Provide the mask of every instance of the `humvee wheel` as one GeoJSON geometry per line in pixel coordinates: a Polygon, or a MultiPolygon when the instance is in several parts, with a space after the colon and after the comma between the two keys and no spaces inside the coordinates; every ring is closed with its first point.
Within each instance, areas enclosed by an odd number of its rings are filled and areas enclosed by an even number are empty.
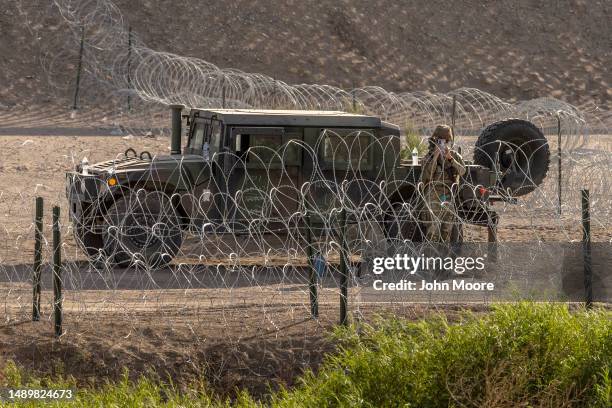
{"type": "Polygon", "coordinates": [[[80,225],[75,227],[73,231],[75,240],[76,240],[78,245],[82,247],[86,254],[92,259],[98,256],[100,252],[104,247],[104,243],[102,234],[91,231],[89,226],[80,225]]]}
{"type": "Polygon", "coordinates": [[[178,252],[182,243],[182,234],[179,216],[167,197],[162,193],[141,190],[137,193],[133,193],[119,199],[112,204],[105,216],[105,229],[103,237],[104,245],[104,250],[110,262],[116,266],[125,267],[132,265],[154,269],[166,266],[178,252]]]}
{"type": "Polygon", "coordinates": [[[385,232],[388,239],[393,239],[402,241],[407,240],[411,242],[422,242],[425,235],[425,230],[419,220],[417,215],[418,213],[415,209],[412,210],[401,202],[397,202],[392,205],[391,212],[386,215],[384,225],[385,223],[385,232]]]}
{"type": "Polygon", "coordinates": [[[384,240],[385,236],[384,231],[380,224],[371,220],[360,220],[359,222],[347,225],[345,237],[348,247],[353,251],[361,251],[363,256],[375,256],[378,252],[380,245],[384,245],[384,240]]]}
{"type": "MultiPolygon", "coordinates": [[[[419,214],[417,210],[412,211],[400,202],[393,204],[393,212],[387,216],[385,223],[385,230],[388,239],[405,240],[412,242],[424,242],[426,239],[426,226],[419,220],[415,214],[419,214]]],[[[451,230],[450,243],[459,243],[463,242],[463,226],[458,219],[451,230]]]]}
{"type": "Polygon", "coordinates": [[[497,170],[501,173],[500,187],[509,191],[514,196],[522,196],[534,190],[544,179],[549,168],[550,152],[547,140],[539,128],[532,123],[521,119],[509,119],[491,124],[482,131],[476,143],[474,154],[474,163],[497,170]]]}

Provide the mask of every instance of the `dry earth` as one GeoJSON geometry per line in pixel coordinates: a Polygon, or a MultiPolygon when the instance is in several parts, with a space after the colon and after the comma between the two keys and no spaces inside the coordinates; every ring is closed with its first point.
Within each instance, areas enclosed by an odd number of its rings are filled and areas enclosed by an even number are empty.
{"type": "MultiPolygon", "coordinates": [[[[474,87],[506,99],[528,99],[551,96],[576,104],[591,103],[609,109],[612,96],[609,62],[612,57],[609,40],[612,36],[612,5],[607,0],[555,0],[491,1],[467,0],[456,2],[424,0],[405,2],[386,0],[226,1],[217,0],[204,3],[193,0],[115,0],[125,25],[133,27],[134,34],[152,49],[203,59],[221,67],[265,74],[289,83],[319,83],[345,87],[373,85],[392,91],[446,91],[462,87],[474,87]]],[[[0,14],[0,106],[55,104],[70,107],[74,90],[79,40],[67,31],[51,1],[39,0],[6,2],[0,14]]],[[[99,91],[97,87],[88,93],[92,102],[99,91]]],[[[127,43],[127,38],[115,38],[119,42],[127,43]]]]}
{"type": "MultiPolygon", "coordinates": [[[[48,319],[38,322],[27,321],[13,322],[0,326],[0,365],[10,359],[25,367],[31,373],[72,375],[77,379],[79,386],[103,384],[106,380],[117,380],[127,368],[132,379],[144,373],[153,372],[163,380],[170,379],[180,387],[186,387],[193,381],[204,377],[213,389],[222,395],[233,395],[237,388],[245,388],[258,398],[282,385],[291,386],[305,369],[317,369],[326,353],[334,350],[337,344],[330,336],[332,327],[337,321],[338,307],[328,304],[321,304],[322,320],[312,320],[304,308],[286,305],[268,306],[264,312],[258,311],[260,305],[220,309],[206,309],[203,316],[199,312],[184,310],[160,310],[156,312],[114,313],[89,312],[86,316],[67,313],[65,317],[65,333],[59,341],[53,338],[53,321],[48,319]],[[273,325],[268,319],[273,316],[283,324],[273,325]]],[[[376,316],[390,314],[416,320],[442,312],[452,321],[469,311],[482,312],[489,309],[483,305],[443,306],[411,305],[378,310],[376,316]]],[[[373,313],[364,312],[359,315],[362,320],[374,320],[373,313]]]]}

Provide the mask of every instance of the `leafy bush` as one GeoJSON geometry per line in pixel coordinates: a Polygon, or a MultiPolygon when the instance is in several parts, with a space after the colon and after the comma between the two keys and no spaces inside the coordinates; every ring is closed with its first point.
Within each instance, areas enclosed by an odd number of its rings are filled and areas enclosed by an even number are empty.
{"type": "Polygon", "coordinates": [[[400,152],[400,159],[411,159],[412,152],[415,147],[419,153],[419,156],[423,156],[427,150],[428,146],[414,128],[414,127],[411,123],[407,121],[404,127],[403,131],[404,133],[405,143],[400,152]]]}
{"type": "MultiPolygon", "coordinates": [[[[109,383],[100,389],[80,388],[73,377],[65,377],[36,379],[27,375],[10,360],[5,365],[0,376],[0,386],[14,388],[77,389],[75,400],[57,400],[50,406],[59,407],[131,407],[229,407],[231,402],[220,400],[207,393],[205,385],[201,383],[195,383],[187,392],[180,392],[171,384],[165,384],[155,380],[155,375],[148,377],[142,376],[137,382],[129,382],[127,370],[121,380],[115,383],[109,383]]],[[[36,407],[41,405],[40,401],[32,400],[28,400],[16,403],[12,402],[5,406],[15,407],[36,407]]],[[[240,393],[236,403],[252,404],[251,400],[246,394],[240,393]]],[[[0,406],[4,406],[1,401],[0,406]]]]}
{"type": "Polygon", "coordinates": [[[364,115],[367,114],[366,107],[362,104],[356,101],[355,100],[354,102],[352,98],[344,98],[343,103],[344,107],[344,111],[348,113],[364,115]]]}
{"type": "Polygon", "coordinates": [[[353,328],[339,330],[337,334],[344,345],[341,353],[329,359],[318,374],[307,373],[298,389],[281,393],[273,403],[277,406],[362,406],[366,407],[389,406],[430,407],[609,407],[612,387],[612,322],[609,312],[569,311],[566,305],[521,303],[517,305],[498,305],[491,314],[481,317],[468,316],[459,324],[450,324],[443,318],[415,323],[398,320],[381,320],[376,325],[361,328],[359,333],[353,328]]]}

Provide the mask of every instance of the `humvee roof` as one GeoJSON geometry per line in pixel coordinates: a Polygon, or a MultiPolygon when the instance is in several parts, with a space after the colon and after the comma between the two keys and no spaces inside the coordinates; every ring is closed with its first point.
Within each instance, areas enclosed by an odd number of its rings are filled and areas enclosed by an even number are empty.
{"type": "Polygon", "coordinates": [[[220,120],[227,124],[234,125],[259,125],[313,127],[365,128],[383,128],[399,130],[398,126],[381,121],[378,117],[335,111],[284,110],[235,109],[192,109],[192,114],[197,112],[199,117],[210,118],[214,115],[220,120]]]}

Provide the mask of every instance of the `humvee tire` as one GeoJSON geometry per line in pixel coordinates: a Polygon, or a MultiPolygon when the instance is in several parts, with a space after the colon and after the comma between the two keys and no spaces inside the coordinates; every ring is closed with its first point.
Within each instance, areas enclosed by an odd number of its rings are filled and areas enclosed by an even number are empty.
{"type": "Polygon", "coordinates": [[[157,269],[166,266],[179,251],[183,239],[179,216],[167,197],[162,193],[141,190],[137,193],[133,193],[117,199],[110,207],[105,215],[105,231],[103,235],[104,251],[110,263],[119,267],[127,267],[132,264],[137,265],[142,262],[145,268],[157,269]]]}
{"type": "MultiPolygon", "coordinates": [[[[385,221],[385,231],[388,239],[396,239],[407,240],[411,242],[424,242],[426,238],[426,226],[414,216],[410,216],[409,213],[403,214],[398,211],[406,212],[406,210],[401,210],[402,203],[396,203],[393,205],[396,216],[388,215],[385,221]]],[[[457,220],[451,232],[450,243],[459,243],[463,242],[463,225],[457,220]]]]}
{"type": "Polygon", "coordinates": [[[85,252],[90,258],[94,258],[99,255],[100,251],[104,247],[104,243],[102,234],[91,231],[88,227],[83,225],[80,225],[75,227],[73,231],[74,237],[78,244],[82,247],[85,252]]]}
{"type": "Polygon", "coordinates": [[[405,240],[412,242],[422,242],[425,236],[425,230],[416,216],[412,214],[409,208],[405,208],[402,202],[397,202],[392,205],[392,212],[386,215],[384,223],[384,230],[388,239],[405,240]]]}
{"type": "Polygon", "coordinates": [[[474,158],[474,163],[501,171],[501,179],[498,186],[516,196],[521,196],[529,193],[541,184],[547,173],[550,161],[550,152],[547,140],[539,128],[530,122],[519,119],[508,119],[488,125],[480,135],[475,145],[474,158]]]}

